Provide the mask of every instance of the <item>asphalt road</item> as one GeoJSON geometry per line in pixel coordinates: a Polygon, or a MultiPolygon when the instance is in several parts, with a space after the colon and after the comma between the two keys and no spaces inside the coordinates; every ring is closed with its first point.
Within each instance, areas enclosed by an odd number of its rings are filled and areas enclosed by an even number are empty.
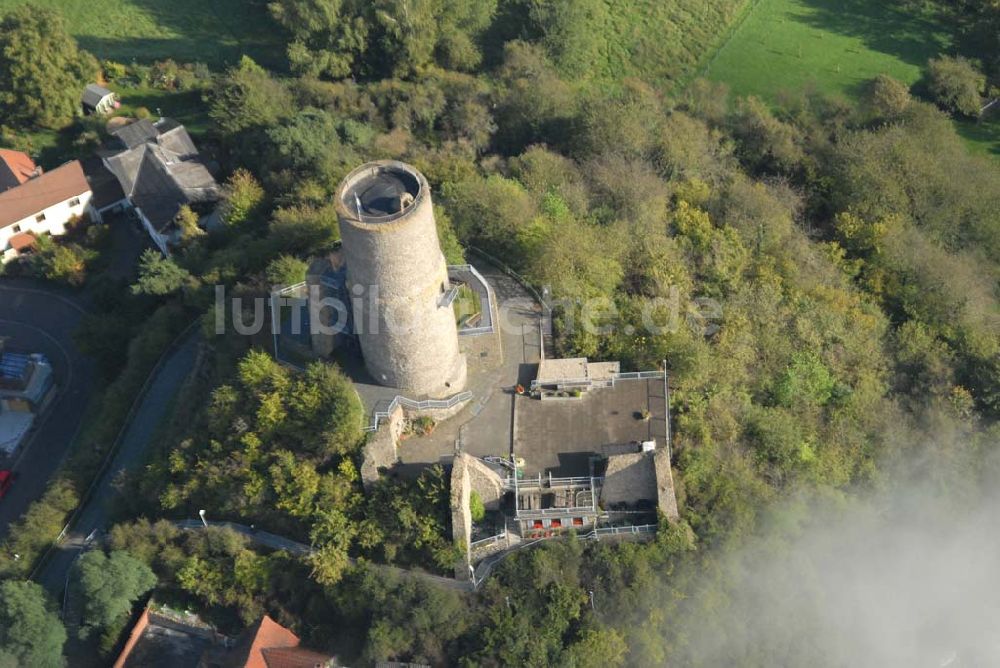
{"type": "MultiPolygon", "coordinates": [[[[93,362],[78,351],[72,342],[72,334],[84,313],[82,307],[72,298],[26,283],[3,280],[0,284],[0,337],[7,338],[9,347],[45,354],[53,366],[58,394],[13,463],[18,477],[10,491],[0,502],[0,537],[6,535],[8,525],[22,515],[31,503],[43,494],[49,480],[64,459],[86,412],[93,387],[95,370],[93,362]]],[[[1,467],[11,468],[11,461],[0,462],[1,467]]]]}
{"type": "Polygon", "coordinates": [[[100,479],[93,493],[79,513],[69,532],[55,548],[35,580],[57,596],[63,589],[70,567],[91,534],[106,528],[109,515],[107,501],[114,497],[113,481],[120,471],[133,469],[142,463],[146,449],[161,422],[167,415],[172,400],[195,365],[199,336],[196,328],[168,357],[155,376],[126,430],[115,457],[100,479]]]}

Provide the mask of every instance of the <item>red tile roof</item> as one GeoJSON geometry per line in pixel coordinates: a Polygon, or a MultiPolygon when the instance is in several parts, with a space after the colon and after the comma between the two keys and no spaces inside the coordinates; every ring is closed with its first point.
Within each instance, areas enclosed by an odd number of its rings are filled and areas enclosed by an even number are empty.
{"type": "Polygon", "coordinates": [[[296,648],[300,642],[299,638],[293,633],[265,615],[259,622],[245,631],[227,658],[226,665],[236,668],[270,668],[263,653],[264,649],[291,648],[296,648]]]}
{"type": "Polygon", "coordinates": [[[36,174],[37,166],[27,154],[9,149],[0,149],[0,192],[10,189],[24,183],[36,174]]]}
{"type": "Polygon", "coordinates": [[[267,668],[325,668],[332,665],[332,656],[299,647],[291,647],[287,648],[267,648],[260,650],[267,668]]]}
{"type": "Polygon", "coordinates": [[[37,241],[36,237],[31,232],[23,232],[13,235],[9,240],[9,244],[13,250],[19,252],[34,247],[37,241]]]}
{"type": "Polygon", "coordinates": [[[0,228],[11,225],[42,211],[49,207],[89,192],[90,188],[79,161],[72,161],[16,187],[0,193],[0,228]]]}

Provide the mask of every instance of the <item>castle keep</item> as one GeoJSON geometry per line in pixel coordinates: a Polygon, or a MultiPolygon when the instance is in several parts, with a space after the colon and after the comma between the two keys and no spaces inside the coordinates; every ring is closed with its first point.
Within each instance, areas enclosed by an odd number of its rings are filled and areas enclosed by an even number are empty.
{"type": "Polygon", "coordinates": [[[417,395],[444,397],[462,390],[466,381],[466,359],[459,349],[457,328],[452,305],[454,290],[449,281],[446,262],[439,245],[429,185],[423,175],[409,165],[394,161],[379,161],[363,165],[349,174],[338,189],[336,205],[341,230],[343,258],[347,269],[347,287],[352,300],[354,324],[366,366],[375,381],[417,395]]]}

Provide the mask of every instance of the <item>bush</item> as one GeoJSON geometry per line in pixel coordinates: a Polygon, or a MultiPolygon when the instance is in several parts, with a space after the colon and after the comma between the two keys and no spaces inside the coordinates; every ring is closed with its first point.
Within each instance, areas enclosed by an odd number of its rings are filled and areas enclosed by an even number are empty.
{"type": "Polygon", "coordinates": [[[476,491],[472,491],[470,494],[469,508],[472,521],[475,523],[481,522],[485,518],[486,510],[483,502],[480,496],[476,491]]]}
{"type": "Polygon", "coordinates": [[[970,117],[977,117],[980,112],[986,81],[985,77],[972,62],[962,57],[943,56],[929,61],[927,73],[927,83],[929,91],[939,105],[949,111],[970,117]]]}
{"type": "Polygon", "coordinates": [[[304,282],[308,268],[308,264],[304,261],[289,255],[281,255],[270,262],[265,273],[268,281],[270,285],[274,285],[289,286],[304,282]]]}
{"type": "Polygon", "coordinates": [[[102,67],[105,79],[112,81],[125,77],[127,73],[127,69],[125,65],[116,61],[106,60],[102,62],[102,67]]]}
{"type": "Polygon", "coordinates": [[[410,426],[410,430],[417,435],[426,436],[433,432],[436,425],[435,421],[431,418],[427,416],[420,416],[411,421],[410,426]]]}
{"type": "Polygon", "coordinates": [[[869,83],[866,93],[865,103],[871,113],[878,118],[887,119],[894,119],[899,117],[909,106],[912,101],[909,90],[905,84],[887,75],[880,74],[869,83]]]}

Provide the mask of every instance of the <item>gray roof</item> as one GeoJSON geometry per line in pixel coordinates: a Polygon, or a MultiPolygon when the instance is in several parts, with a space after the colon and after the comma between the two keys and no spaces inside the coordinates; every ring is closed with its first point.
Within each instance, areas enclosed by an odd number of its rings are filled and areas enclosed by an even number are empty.
{"type": "Polygon", "coordinates": [[[193,142],[184,127],[173,123],[164,134],[160,134],[161,124],[154,125],[148,122],[123,138],[120,132],[144,122],[140,120],[115,133],[122,142],[133,142],[152,131],[154,136],[106,158],[107,167],[115,174],[125,193],[142,212],[154,227],[161,230],[172,221],[181,207],[186,204],[217,201],[221,194],[218,184],[201,159],[193,142]]]}
{"type": "Polygon", "coordinates": [[[160,146],[183,159],[188,159],[198,156],[198,151],[191,138],[183,126],[178,125],[165,131],[164,132],[158,123],[157,127],[161,132],[158,139],[160,146]]]}
{"type": "Polygon", "coordinates": [[[159,132],[155,126],[149,120],[138,120],[116,130],[111,133],[126,149],[131,149],[155,139],[159,136],[159,132]]]}
{"type": "Polygon", "coordinates": [[[91,202],[94,207],[99,210],[121,201],[125,196],[122,187],[115,175],[109,171],[99,157],[93,156],[80,161],[81,162],[86,178],[91,187],[93,194],[91,202]]]}
{"type": "Polygon", "coordinates": [[[114,93],[108,89],[96,84],[88,84],[85,88],[82,97],[82,103],[92,108],[96,108],[99,103],[106,97],[114,93]]]}

